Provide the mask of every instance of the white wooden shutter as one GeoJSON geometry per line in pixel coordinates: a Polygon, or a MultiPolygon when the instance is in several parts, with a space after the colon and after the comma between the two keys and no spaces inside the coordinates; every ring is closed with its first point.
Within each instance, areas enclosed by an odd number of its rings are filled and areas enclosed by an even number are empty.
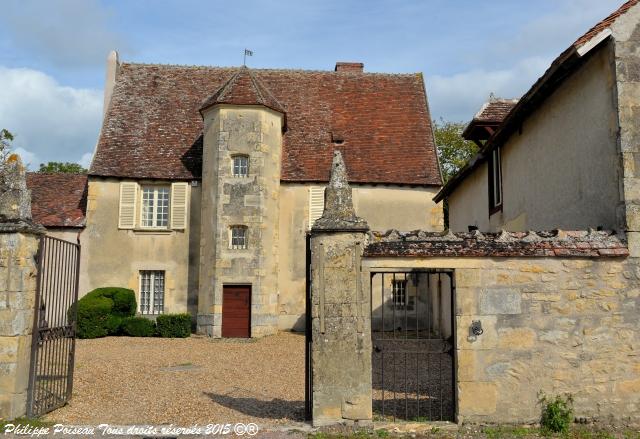
{"type": "Polygon", "coordinates": [[[138,184],[135,182],[120,182],[120,193],[119,214],[118,227],[121,229],[131,229],[135,228],[136,209],[138,193],[138,184]]]}
{"type": "Polygon", "coordinates": [[[324,208],[324,187],[320,186],[311,186],[309,189],[309,230],[313,226],[314,222],[322,216],[324,208]]]}
{"type": "Polygon", "coordinates": [[[188,183],[182,182],[177,183],[173,183],[171,189],[171,229],[186,229],[187,217],[187,209],[188,183]]]}

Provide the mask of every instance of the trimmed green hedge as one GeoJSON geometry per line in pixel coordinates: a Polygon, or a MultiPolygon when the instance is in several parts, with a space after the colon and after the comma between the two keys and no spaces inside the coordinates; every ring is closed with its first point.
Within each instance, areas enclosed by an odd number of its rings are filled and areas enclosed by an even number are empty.
{"type": "Polygon", "coordinates": [[[156,333],[156,326],[155,322],[151,320],[144,317],[128,317],[122,320],[121,329],[123,334],[134,337],[153,337],[156,333]]]}
{"type": "Polygon", "coordinates": [[[191,336],[191,325],[192,319],[190,314],[182,313],[184,314],[165,314],[159,315],[156,319],[157,332],[160,337],[167,338],[185,338],[191,336]]]}
{"type": "Polygon", "coordinates": [[[135,315],[137,306],[134,292],[129,289],[112,287],[94,289],[77,302],[77,337],[85,339],[103,337],[107,335],[114,335],[119,333],[122,320],[124,318],[135,315]]]}

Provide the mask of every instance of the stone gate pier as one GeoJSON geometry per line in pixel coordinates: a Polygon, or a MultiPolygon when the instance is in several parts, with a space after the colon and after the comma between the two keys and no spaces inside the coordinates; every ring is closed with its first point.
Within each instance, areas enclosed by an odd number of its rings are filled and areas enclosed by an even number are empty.
{"type": "Polygon", "coordinates": [[[12,419],[26,415],[28,380],[36,288],[37,268],[36,256],[38,249],[39,238],[44,232],[43,228],[32,223],[31,218],[30,195],[26,187],[25,170],[17,156],[11,156],[9,163],[1,163],[0,170],[0,419],[12,419]]]}
{"type": "Polygon", "coordinates": [[[345,166],[340,152],[336,151],[333,159],[330,184],[325,190],[325,209],[322,217],[315,222],[311,234],[311,297],[312,341],[311,364],[313,380],[312,415],[314,425],[325,425],[346,422],[369,423],[372,419],[372,403],[370,296],[364,294],[361,283],[360,268],[366,234],[369,228],[364,220],[356,216],[353,206],[351,189],[348,184],[345,166]]]}

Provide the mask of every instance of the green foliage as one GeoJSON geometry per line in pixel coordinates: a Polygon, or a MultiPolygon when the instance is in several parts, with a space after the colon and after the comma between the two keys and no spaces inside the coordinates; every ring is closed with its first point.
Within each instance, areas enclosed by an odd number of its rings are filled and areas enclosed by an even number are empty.
{"type": "Polygon", "coordinates": [[[45,164],[40,164],[39,173],[65,173],[80,174],[85,173],[88,171],[79,164],[68,162],[49,162],[45,164]]]}
{"type": "Polygon", "coordinates": [[[482,432],[488,439],[515,438],[522,438],[527,437],[533,435],[537,435],[537,430],[529,428],[508,426],[494,426],[492,427],[487,427],[483,428],[482,432]]]}
{"type": "Polygon", "coordinates": [[[11,141],[13,141],[14,137],[12,133],[5,129],[0,129],[0,176],[4,173],[5,169],[5,165],[7,161],[9,154],[11,146],[11,141]]]}
{"type": "Polygon", "coordinates": [[[539,402],[542,407],[541,422],[541,426],[544,431],[566,434],[574,418],[573,413],[573,400],[571,394],[564,397],[558,395],[554,398],[549,398],[541,392],[539,395],[539,402]]]}
{"type": "Polygon", "coordinates": [[[122,320],[121,329],[122,333],[129,336],[136,337],[153,337],[156,333],[156,326],[155,322],[149,319],[142,317],[127,317],[122,320]]]}
{"type": "Polygon", "coordinates": [[[79,300],[77,306],[77,334],[79,338],[95,338],[118,334],[123,318],[135,315],[136,309],[135,293],[130,289],[111,287],[94,289],[79,300]]]}
{"type": "Polygon", "coordinates": [[[448,182],[450,178],[456,174],[468,161],[476,155],[479,150],[478,146],[474,142],[463,139],[462,136],[466,124],[461,122],[447,122],[442,119],[439,121],[433,121],[434,135],[444,183],[448,182]]]}
{"type": "Polygon", "coordinates": [[[157,332],[160,337],[169,338],[185,338],[191,336],[191,324],[192,320],[190,314],[182,313],[184,314],[163,314],[158,316],[156,320],[157,332]]]}

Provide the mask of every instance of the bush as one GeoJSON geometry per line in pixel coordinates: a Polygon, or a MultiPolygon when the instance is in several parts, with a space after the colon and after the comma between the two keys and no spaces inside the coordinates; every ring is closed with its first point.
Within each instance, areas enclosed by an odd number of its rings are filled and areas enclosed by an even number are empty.
{"type": "Polygon", "coordinates": [[[169,338],[185,338],[190,336],[191,332],[191,314],[163,314],[158,316],[156,320],[157,332],[160,337],[169,338]]]}
{"type": "Polygon", "coordinates": [[[119,333],[121,323],[123,318],[135,315],[137,306],[134,292],[129,289],[112,287],[95,289],[80,299],[77,303],[77,334],[79,338],[96,338],[119,333]]]}
{"type": "Polygon", "coordinates": [[[153,337],[156,333],[156,327],[155,323],[151,320],[143,317],[127,317],[122,320],[121,329],[123,334],[134,337],[153,337]]]}
{"type": "Polygon", "coordinates": [[[539,394],[539,402],[542,406],[541,425],[544,430],[557,433],[567,433],[573,420],[573,400],[571,395],[567,395],[565,399],[559,395],[552,399],[547,398],[544,394],[539,394]]]}

